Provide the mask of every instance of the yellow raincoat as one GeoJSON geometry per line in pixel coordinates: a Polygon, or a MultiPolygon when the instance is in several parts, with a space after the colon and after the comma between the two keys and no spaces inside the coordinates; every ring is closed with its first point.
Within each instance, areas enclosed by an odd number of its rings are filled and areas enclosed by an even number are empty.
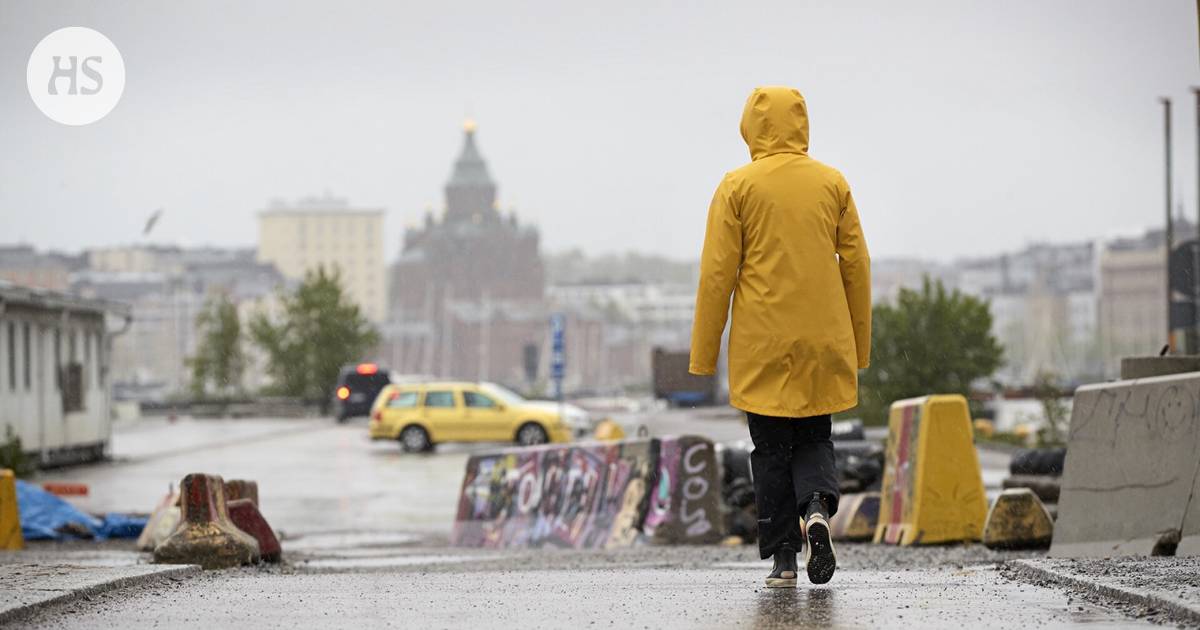
{"type": "Polygon", "coordinates": [[[782,87],[756,88],[745,105],[740,131],[748,146],[753,161],[725,176],[716,191],[709,210],[691,344],[690,373],[714,374],[732,295],[732,311],[728,355],[730,403],[738,409],[768,416],[805,417],[841,411],[857,405],[857,370],[869,366],[871,326],[870,267],[867,248],[849,186],[839,171],[807,156],[809,131],[805,101],[798,90],[782,87]]]}

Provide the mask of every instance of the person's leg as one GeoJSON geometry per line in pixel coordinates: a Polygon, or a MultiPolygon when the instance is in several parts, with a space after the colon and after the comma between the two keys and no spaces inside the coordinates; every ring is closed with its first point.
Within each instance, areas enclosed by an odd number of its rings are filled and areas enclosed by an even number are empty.
{"type": "Polygon", "coordinates": [[[828,518],[836,512],[840,496],[834,449],[831,439],[831,416],[824,416],[797,419],[796,441],[794,446],[792,464],[793,481],[799,513],[804,515],[806,544],[805,549],[806,569],[811,582],[821,584],[828,582],[836,571],[836,556],[833,548],[828,518]]]}
{"type": "Polygon", "coordinates": [[[794,446],[790,463],[794,492],[799,514],[803,515],[815,493],[824,500],[828,518],[837,512],[840,494],[834,447],[831,438],[831,415],[824,415],[806,418],[799,418],[792,421],[795,426],[794,446]]]}
{"type": "Polygon", "coordinates": [[[770,558],[782,547],[787,547],[793,551],[799,551],[803,543],[799,525],[800,514],[793,484],[792,466],[794,445],[794,420],[764,416],[747,412],[750,435],[755,448],[750,455],[758,518],[760,556],[764,559],[770,558]]]}

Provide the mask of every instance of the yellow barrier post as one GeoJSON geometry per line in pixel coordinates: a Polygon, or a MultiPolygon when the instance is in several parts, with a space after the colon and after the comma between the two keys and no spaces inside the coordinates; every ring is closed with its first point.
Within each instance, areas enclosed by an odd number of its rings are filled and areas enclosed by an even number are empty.
{"type": "Polygon", "coordinates": [[[5,469],[0,471],[0,550],[20,550],[24,548],[24,542],[21,527],[16,494],[15,477],[13,471],[5,469]]]}
{"type": "Polygon", "coordinates": [[[889,415],[889,430],[878,524],[875,531],[874,542],[900,545],[929,544],[963,541],[976,541],[981,539],[988,508],[972,433],[972,426],[966,399],[960,395],[935,395],[893,402],[889,415]]]}

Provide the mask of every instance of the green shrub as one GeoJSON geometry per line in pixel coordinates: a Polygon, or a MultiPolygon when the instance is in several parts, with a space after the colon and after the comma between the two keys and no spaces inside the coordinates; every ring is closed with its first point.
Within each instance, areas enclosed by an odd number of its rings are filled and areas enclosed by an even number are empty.
{"type": "Polygon", "coordinates": [[[18,478],[27,478],[32,475],[36,468],[34,461],[25,454],[20,437],[16,434],[11,425],[6,425],[4,442],[0,444],[0,469],[11,469],[18,478]]]}

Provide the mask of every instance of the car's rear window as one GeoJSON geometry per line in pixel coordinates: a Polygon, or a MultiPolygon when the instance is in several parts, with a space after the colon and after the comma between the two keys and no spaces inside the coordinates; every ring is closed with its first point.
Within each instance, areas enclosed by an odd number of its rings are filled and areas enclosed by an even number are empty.
{"type": "Polygon", "coordinates": [[[388,402],[388,407],[393,408],[412,408],[417,406],[418,396],[418,392],[412,391],[407,392],[400,392],[388,402]]]}
{"type": "Polygon", "coordinates": [[[365,391],[378,390],[390,383],[390,380],[386,373],[378,372],[377,373],[368,375],[353,373],[346,375],[344,379],[344,385],[348,387],[353,391],[365,391]]]}

